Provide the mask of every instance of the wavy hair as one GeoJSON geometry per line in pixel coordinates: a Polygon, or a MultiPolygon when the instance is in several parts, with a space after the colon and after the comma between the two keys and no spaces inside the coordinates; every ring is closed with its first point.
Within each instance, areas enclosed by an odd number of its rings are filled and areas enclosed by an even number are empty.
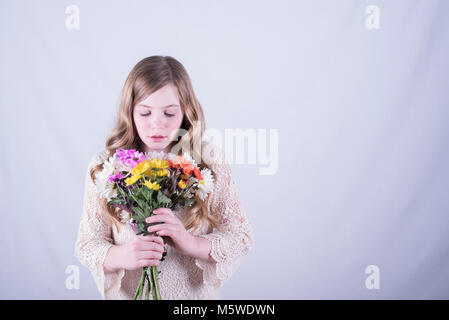
{"type": "MultiPolygon", "coordinates": [[[[194,141],[202,142],[202,138],[205,128],[205,121],[202,108],[194,92],[189,75],[181,63],[172,57],[168,56],[150,56],[139,61],[130,72],[125,82],[120,96],[118,112],[114,127],[105,143],[106,159],[110,157],[119,149],[135,149],[143,153],[143,143],[138,135],[133,118],[134,107],[151,94],[168,84],[173,84],[177,89],[178,96],[184,116],[180,129],[185,130],[179,142],[174,141],[169,145],[170,151],[177,142],[183,146],[188,146],[192,158],[196,160],[200,168],[206,167],[213,171],[205,162],[199,147],[194,141]]],[[[188,212],[183,222],[186,229],[197,230],[201,225],[205,224],[207,228],[214,227],[219,229],[218,220],[208,212],[211,195],[204,201],[195,196],[196,201],[194,205],[186,208],[188,212]]],[[[119,214],[121,209],[106,205],[106,199],[101,199],[101,204],[108,217],[117,227],[121,222],[119,214]]],[[[90,173],[91,180],[95,183],[95,176],[97,172],[102,170],[103,163],[99,163],[91,168],[90,173]]],[[[175,154],[182,155],[183,149],[179,149],[175,154]]]]}

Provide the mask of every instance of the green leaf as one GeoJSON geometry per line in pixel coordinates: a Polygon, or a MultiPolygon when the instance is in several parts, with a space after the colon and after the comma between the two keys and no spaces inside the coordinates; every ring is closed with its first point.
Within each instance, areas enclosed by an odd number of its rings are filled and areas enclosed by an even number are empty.
{"type": "Polygon", "coordinates": [[[139,233],[144,233],[148,230],[145,230],[145,225],[140,223],[137,224],[139,233]]]}
{"type": "Polygon", "coordinates": [[[171,199],[167,197],[160,191],[158,191],[157,197],[157,201],[162,204],[167,204],[171,203],[171,199]]]}
{"type": "Polygon", "coordinates": [[[145,219],[145,214],[143,210],[144,209],[142,209],[139,207],[133,207],[133,211],[135,212],[138,217],[135,218],[141,218],[145,219]]]}
{"type": "Polygon", "coordinates": [[[107,203],[107,205],[115,204],[126,205],[126,200],[120,197],[113,197],[115,198],[111,198],[107,203]]]}
{"type": "Polygon", "coordinates": [[[141,189],[143,190],[142,193],[146,201],[149,202],[151,198],[151,194],[149,189],[146,187],[141,189]]]}
{"type": "Polygon", "coordinates": [[[133,218],[137,224],[145,223],[145,219],[147,218],[143,217],[139,216],[140,217],[134,216],[133,218]]]}
{"type": "Polygon", "coordinates": [[[153,210],[157,209],[156,208],[156,206],[149,206],[146,211],[146,216],[148,217],[154,215],[153,210]]]}
{"type": "Polygon", "coordinates": [[[146,203],[146,201],[142,199],[136,198],[135,200],[138,205],[140,208],[144,208],[146,203]]]}

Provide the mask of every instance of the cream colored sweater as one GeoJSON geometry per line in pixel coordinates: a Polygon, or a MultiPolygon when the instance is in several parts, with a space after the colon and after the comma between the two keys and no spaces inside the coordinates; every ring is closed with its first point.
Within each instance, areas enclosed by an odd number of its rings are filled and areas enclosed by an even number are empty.
{"type": "MultiPolygon", "coordinates": [[[[188,256],[179,254],[174,248],[167,246],[167,257],[158,265],[160,290],[162,299],[166,300],[181,299],[220,299],[220,288],[231,276],[240,264],[242,259],[254,245],[250,223],[245,214],[239,198],[236,185],[232,177],[229,165],[223,156],[221,163],[217,162],[210,164],[215,179],[214,188],[210,195],[211,199],[209,210],[211,214],[218,218],[222,227],[220,231],[203,228],[193,234],[210,240],[212,246],[210,254],[215,262],[208,262],[188,256]]],[[[85,179],[85,189],[82,214],[75,246],[75,255],[83,265],[90,270],[103,299],[132,299],[139,281],[142,269],[132,271],[123,269],[113,273],[104,273],[103,264],[109,248],[115,244],[120,245],[130,242],[134,236],[134,232],[128,224],[122,224],[118,229],[113,225],[109,224],[100,206],[99,198],[89,173],[91,167],[104,161],[106,156],[106,150],[95,155],[89,164],[85,179]]],[[[174,213],[182,220],[184,213],[184,209],[174,213]]]]}

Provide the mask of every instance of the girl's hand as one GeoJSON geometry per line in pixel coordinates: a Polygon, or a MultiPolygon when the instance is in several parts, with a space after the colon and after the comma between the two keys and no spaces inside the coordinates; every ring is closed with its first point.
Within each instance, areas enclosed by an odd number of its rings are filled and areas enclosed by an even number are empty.
{"type": "Polygon", "coordinates": [[[146,219],[146,223],[162,223],[148,227],[148,232],[155,232],[159,236],[165,236],[168,244],[173,247],[179,252],[184,255],[193,256],[196,248],[197,247],[196,238],[187,231],[181,221],[176,217],[171,209],[162,207],[154,210],[155,215],[152,216],[146,219]]]}
{"type": "Polygon", "coordinates": [[[116,252],[115,260],[121,264],[121,267],[127,270],[135,270],[147,266],[155,266],[159,264],[164,251],[163,240],[161,237],[146,235],[136,235],[132,241],[124,245],[115,247],[118,249],[116,252]]]}

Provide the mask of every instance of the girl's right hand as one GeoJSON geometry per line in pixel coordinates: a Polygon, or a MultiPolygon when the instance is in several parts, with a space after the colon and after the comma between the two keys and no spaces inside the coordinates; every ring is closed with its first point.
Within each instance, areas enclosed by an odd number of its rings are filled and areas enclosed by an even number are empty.
{"type": "Polygon", "coordinates": [[[164,251],[164,243],[162,238],[158,236],[146,235],[147,236],[141,235],[136,235],[132,241],[124,245],[118,247],[117,261],[119,261],[123,268],[127,270],[133,270],[140,269],[147,266],[155,266],[159,264],[164,251]]]}

